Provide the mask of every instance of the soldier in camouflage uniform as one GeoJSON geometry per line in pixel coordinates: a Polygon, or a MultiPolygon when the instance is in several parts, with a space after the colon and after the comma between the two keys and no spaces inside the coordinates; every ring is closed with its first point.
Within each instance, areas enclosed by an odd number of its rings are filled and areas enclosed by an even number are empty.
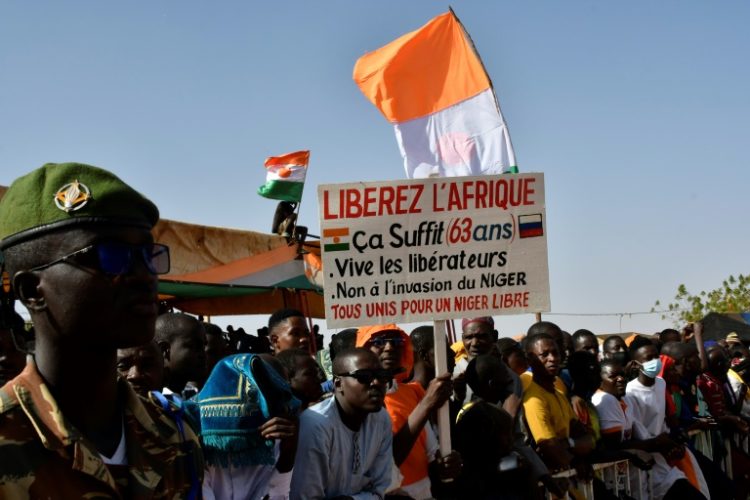
{"type": "Polygon", "coordinates": [[[153,243],[150,230],[158,219],[158,210],[152,203],[109,172],[82,164],[48,164],[13,182],[0,203],[0,245],[16,298],[28,309],[36,330],[36,352],[21,374],[0,388],[0,499],[46,498],[199,498],[203,461],[197,437],[170,403],[140,398],[116,372],[116,349],[140,345],[152,340],[157,312],[156,275],[169,270],[168,248],[153,243]]]}

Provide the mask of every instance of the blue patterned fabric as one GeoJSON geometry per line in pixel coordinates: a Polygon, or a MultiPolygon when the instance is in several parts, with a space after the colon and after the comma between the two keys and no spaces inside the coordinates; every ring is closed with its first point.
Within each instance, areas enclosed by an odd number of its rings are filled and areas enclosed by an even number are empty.
{"type": "Polygon", "coordinates": [[[206,462],[212,465],[222,466],[275,465],[274,441],[262,438],[259,428],[272,417],[296,415],[301,403],[293,396],[288,382],[256,354],[237,354],[223,359],[215,366],[201,391],[191,400],[184,403],[186,407],[200,424],[201,434],[206,462]]]}

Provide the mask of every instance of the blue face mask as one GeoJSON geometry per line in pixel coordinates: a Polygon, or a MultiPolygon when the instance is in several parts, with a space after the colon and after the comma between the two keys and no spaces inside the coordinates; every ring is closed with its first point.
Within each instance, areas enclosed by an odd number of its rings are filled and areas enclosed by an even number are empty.
{"type": "Polygon", "coordinates": [[[650,378],[655,378],[662,369],[662,364],[660,358],[656,358],[641,364],[641,372],[645,375],[650,378]]]}

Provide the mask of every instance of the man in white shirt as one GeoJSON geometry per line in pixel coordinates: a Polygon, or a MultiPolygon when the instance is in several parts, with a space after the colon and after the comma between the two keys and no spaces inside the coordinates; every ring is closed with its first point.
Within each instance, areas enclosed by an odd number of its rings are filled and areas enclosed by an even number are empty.
{"type": "Polygon", "coordinates": [[[382,368],[376,355],[368,350],[357,348],[341,352],[334,360],[334,396],[307,409],[300,417],[299,440],[292,477],[290,499],[350,498],[359,500],[382,499],[390,483],[392,458],[392,444],[391,421],[383,406],[387,385],[391,379],[391,372],[382,368]]]}
{"type": "Polygon", "coordinates": [[[682,500],[711,498],[702,473],[690,451],[682,446],[668,443],[668,427],[666,423],[666,382],[658,374],[661,370],[661,362],[655,344],[642,337],[633,341],[630,346],[631,356],[639,366],[638,377],[627,384],[625,402],[632,410],[632,429],[633,439],[640,441],[653,440],[658,442],[653,450],[649,448],[655,463],[651,471],[653,482],[653,495],[656,500],[678,498],[682,500]],[[679,468],[669,464],[684,458],[682,453],[690,461],[691,477],[690,483],[684,472],[679,468]],[[700,491],[695,485],[700,485],[700,491]]]}

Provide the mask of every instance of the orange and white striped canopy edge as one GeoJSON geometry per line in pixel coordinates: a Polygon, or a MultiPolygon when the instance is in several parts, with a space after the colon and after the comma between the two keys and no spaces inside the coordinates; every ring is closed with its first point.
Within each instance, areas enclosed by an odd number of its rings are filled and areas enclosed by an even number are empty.
{"type": "Polygon", "coordinates": [[[291,165],[307,166],[309,161],[310,153],[309,149],[285,154],[280,156],[268,157],[265,161],[264,165],[266,168],[278,166],[291,165]]]}
{"type": "Polygon", "coordinates": [[[402,122],[431,114],[468,99],[491,87],[490,82],[479,58],[466,36],[461,25],[452,13],[448,12],[436,17],[421,28],[405,35],[380,48],[361,57],[355,64],[353,75],[354,80],[366,97],[392,122],[402,122]]]}

